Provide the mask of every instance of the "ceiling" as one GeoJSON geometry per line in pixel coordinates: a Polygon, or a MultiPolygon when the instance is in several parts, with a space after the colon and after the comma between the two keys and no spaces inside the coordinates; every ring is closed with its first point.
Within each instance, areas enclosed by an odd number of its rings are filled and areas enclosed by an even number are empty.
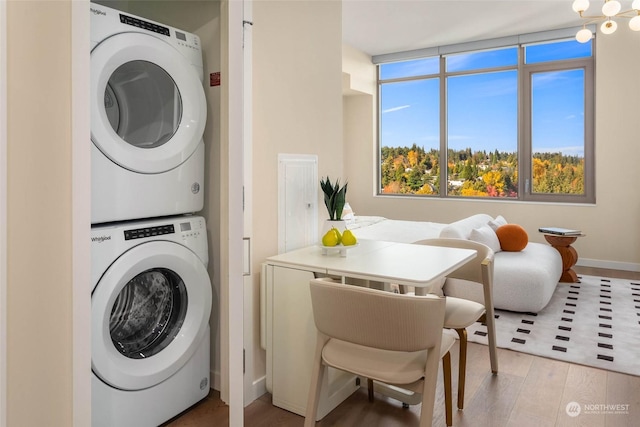
{"type": "Polygon", "coordinates": [[[572,0],[501,0],[497,1],[477,0],[343,0],[342,6],[343,16],[343,41],[348,44],[372,56],[377,55],[486,39],[571,27],[582,25],[580,17],[572,10],[572,0]]]}

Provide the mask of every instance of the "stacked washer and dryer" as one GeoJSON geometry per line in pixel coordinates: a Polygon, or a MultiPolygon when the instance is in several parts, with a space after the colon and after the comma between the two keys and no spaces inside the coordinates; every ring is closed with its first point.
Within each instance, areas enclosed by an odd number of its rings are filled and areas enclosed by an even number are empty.
{"type": "Polygon", "coordinates": [[[92,224],[91,239],[92,261],[92,423],[94,427],[156,426],[170,419],[205,397],[209,393],[211,288],[207,267],[208,261],[207,232],[204,218],[193,214],[203,209],[204,151],[203,135],[206,118],[202,55],[199,36],[156,22],[93,3],[91,7],[91,80],[92,224]]]}

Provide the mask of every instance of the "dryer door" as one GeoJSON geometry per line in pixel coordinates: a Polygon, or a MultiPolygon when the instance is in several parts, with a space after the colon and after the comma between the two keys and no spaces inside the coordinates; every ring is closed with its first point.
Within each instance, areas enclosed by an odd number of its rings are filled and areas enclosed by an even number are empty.
{"type": "Polygon", "coordinates": [[[177,167],[192,155],[203,135],[206,119],[206,104],[203,85],[198,74],[191,64],[171,45],[155,37],[138,33],[123,33],[110,37],[99,44],[91,51],[91,139],[100,151],[113,162],[131,171],[142,173],[160,173],[177,167]]]}
{"type": "Polygon", "coordinates": [[[92,369],[101,380],[115,388],[126,390],[144,389],[160,383],[178,371],[191,357],[204,337],[208,325],[211,308],[211,286],[208,274],[203,264],[195,254],[180,244],[164,241],[155,241],[141,244],[122,254],[107,270],[99,280],[92,295],[92,369]]]}

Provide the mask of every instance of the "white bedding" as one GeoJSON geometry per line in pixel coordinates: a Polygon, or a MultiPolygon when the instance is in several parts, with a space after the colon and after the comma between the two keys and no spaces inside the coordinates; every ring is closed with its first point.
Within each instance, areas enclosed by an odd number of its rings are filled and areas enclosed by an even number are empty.
{"type": "Polygon", "coordinates": [[[359,239],[382,240],[403,243],[412,243],[421,240],[431,238],[438,238],[441,231],[447,224],[429,222],[417,221],[393,220],[382,217],[374,216],[356,216],[355,219],[347,224],[348,229],[353,230],[353,234],[359,239]]]}

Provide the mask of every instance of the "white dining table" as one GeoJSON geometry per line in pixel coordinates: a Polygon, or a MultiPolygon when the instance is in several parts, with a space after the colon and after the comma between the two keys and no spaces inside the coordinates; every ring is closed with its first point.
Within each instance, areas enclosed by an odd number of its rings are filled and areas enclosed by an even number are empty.
{"type": "MultiPolygon", "coordinates": [[[[418,295],[428,293],[441,285],[443,277],[477,256],[474,250],[372,240],[360,240],[357,246],[350,248],[325,248],[315,245],[268,257],[262,266],[261,283],[261,345],[266,351],[266,388],[272,395],[272,404],[300,415],[305,414],[316,336],[309,290],[309,281],[316,277],[331,276],[341,278],[343,283],[349,284],[392,283],[414,287],[418,295]]],[[[318,420],[323,417],[356,390],[359,386],[354,376],[330,368],[325,372],[318,410],[318,420]]],[[[408,401],[401,394],[398,399],[408,401]]]]}
{"type": "Polygon", "coordinates": [[[356,246],[351,248],[339,247],[329,248],[318,246],[311,246],[267,258],[267,264],[309,269],[313,271],[321,271],[328,275],[343,277],[343,283],[347,277],[378,282],[385,282],[416,287],[416,294],[427,294],[435,283],[439,284],[441,278],[454,271],[476,256],[475,250],[373,240],[360,240],[356,246]]]}

